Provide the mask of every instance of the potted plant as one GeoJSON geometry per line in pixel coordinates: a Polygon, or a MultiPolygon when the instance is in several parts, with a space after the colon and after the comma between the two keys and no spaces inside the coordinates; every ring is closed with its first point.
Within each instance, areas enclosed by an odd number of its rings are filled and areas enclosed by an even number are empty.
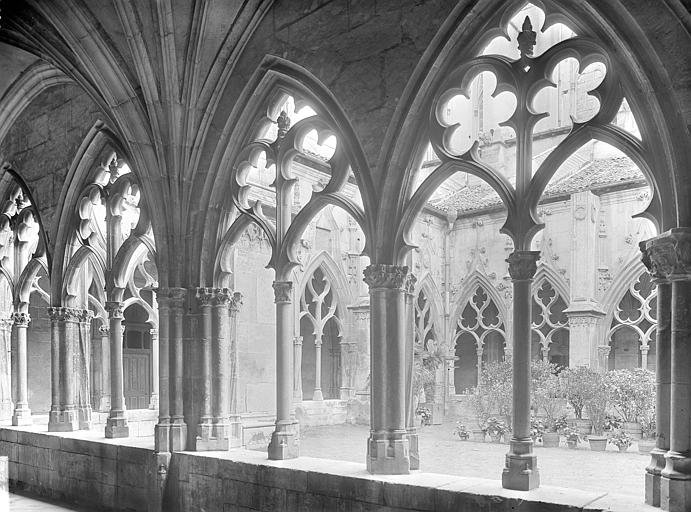
{"type": "Polygon", "coordinates": [[[432,339],[426,341],[426,347],[420,343],[416,343],[414,350],[414,380],[413,384],[415,396],[419,396],[423,390],[425,399],[424,406],[430,410],[430,424],[441,424],[443,413],[443,406],[439,401],[437,395],[437,387],[438,373],[445,363],[446,353],[445,347],[432,339]]]}
{"type": "Polygon", "coordinates": [[[509,427],[507,425],[504,421],[499,419],[495,417],[490,417],[486,422],[483,429],[490,437],[491,441],[495,443],[501,442],[501,438],[510,431],[509,427]]]}
{"type": "Polygon", "coordinates": [[[622,430],[615,430],[609,437],[608,442],[618,448],[620,452],[624,452],[633,444],[633,440],[631,436],[626,432],[622,430]]]}
{"type": "Polygon", "coordinates": [[[614,370],[607,373],[607,384],[610,389],[611,405],[624,422],[623,428],[635,439],[639,439],[641,435],[641,427],[639,421],[645,410],[649,408],[654,401],[655,393],[655,380],[653,371],[641,368],[614,370]]]}
{"type": "Polygon", "coordinates": [[[557,376],[555,366],[554,373],[549,372],[541,379],[536,382],[534,393],[534,402],[539,411],[544,412],[544,422],[546,430],[542,436],[543,446],[548,447],[559,447],[559,431],[567,426],[562,404],[559,400],[562,396],[561,387],[557,376]]]}
{"type": "Polygon", "coordinates": [[[562,381],[564,396],[573,409],[575,417],[574,424],[581,434],[586,435],[591,433],[592,429],[592,420],[583,418],[584,407],[591,391],[591,382],[597,372],[589,367],[581,366],[574,368],[566,368],[561,372],[560,377],[562,381]]]}
{"type": "Polygon", "coordinates": [[[458,420],[456,426],[454,430],[454,435],[458,436],[460,440],[465,441],[469,440],[470,436],[470,432],[467,429],[464,424],[459,421],[458,420]]]}
{"type": "Polygon", "coordinates": [[[534,416],[531,419],[531,437],[534,443],[538,441],[542,441],[542,437],[545,431],[545,427],[543,422],[539,419],[534,416]]]}
{"type": "Polygon", "coordinates": [[[640,454],[649,454],[652,449],[656,446],[656,422],[654,410],[652,412],[641,417],[640,421],[642,432],[642,438],[638,442],[638,449],[640,454]]]}
{"type": "Polygon", "coordinates": [[[421,426],[427,425],[431,425],[432,415],[430,409],[422,405],[417,407],[416,412],[416,416],[420,416],[420,422],[421,426]]]}
{"type": "Polygon", "coordinates": [[[584,409],[592,424],[592,434],[587,437],[590,445],[590,449],[594,451],[604,451],[606,448],[607,439],[604,435],[606,413],[609,401],[609,391],[604,382],[604,376],[600,373],[594,373],[590,382],[591,387],[584,405],[584,409]]]}
{"type": "Polygon", "coordinates": [[[563,434],[566,440],[568,448],[574,449],[577,448],[577,445],[580,439],[580,431],[576,428],[572,428],[568,427],[563,430],[563,434]]]}

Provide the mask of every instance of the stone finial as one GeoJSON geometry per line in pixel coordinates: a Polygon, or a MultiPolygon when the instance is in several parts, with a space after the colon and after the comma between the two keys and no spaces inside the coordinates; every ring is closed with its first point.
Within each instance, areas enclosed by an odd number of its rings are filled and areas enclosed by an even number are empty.
{"type": "Polygon", "coordinates": [[[408,273],[408,266],[402,266],[383,264],[371,264],[363,270],[364,278],[364,282],[371,288],[394,288],[403,289],[408,273]]]}
{"type": "Polygon", "coordinates": [[[15,326],[20,327],[24,327],[24,328],[28,327],[29,323],[31,322],[31,318],[28,312],[15,312],[12,317],[15,326]]]}
{"type": "Polygon", "coordinates": [[[521,281],[533,279],[537,269],[537,262],[540,258],[540,251],[513,251],[505,261],[509,264],[509,273],[513,281],[521,281]]]}
{"type": "Polygon", "coordinates": [[[291,303],[292,285],[292,281],[274,281],[273,284],[275,299],[275,303],[291,303]]]}
{"type": "Polygon", "coordinates": [[[532,24],[529,16],[526,16],[523,23],[522,28],[517,37],[518,47],[522,57],[530,57],[533,55],[534,47],[536,43],[536,32],[532,30],[532,24]]]}
{"type": "Polygon", "coordinates": [[[291,121],[289,117],[285,111],[281,111],[277,119],[278,131],[278,139],[280,140],[284,138],[289,130],[291,125],[291,121]]]}

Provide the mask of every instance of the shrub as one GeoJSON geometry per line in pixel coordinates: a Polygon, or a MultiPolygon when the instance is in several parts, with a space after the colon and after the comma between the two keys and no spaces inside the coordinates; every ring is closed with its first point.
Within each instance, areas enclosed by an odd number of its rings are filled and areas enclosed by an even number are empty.
{"type": "Polygon", "coordinates": [[[584,405],[584,409],[588,416],[592,422],[593,434],[601,436],[604,431],[606,413],[609,401],[609,391],[605,383],[604,375],[595,371],[592,376],[590,391],[584,405]]]}
{"type": "Polygon", "coordinates": [[[454,430],[454,435],[458,436],[461,440],[468,440],[470,436],[470,433],[465,426],[465,425],[458,421],[454,430]]]}
{"type": "Polygon", "coordinates": [[[611,396],[611,405],[625,422],[636,422],[653,406],[655,398],[655,377],[652,371],[640,368],[630,369],[614,370],[607,373],[606,380],[611,396]]]}
{"type": "Polygon", "coordinates": [[[510,432],[510,429],[506,422],[495,417],[489,417],[483,426],[482,430],[491,436],[500,436],[510,432]]]}
{"type": "Polygon", "coordinates": [[[581,419],[586,402],[592,391],[592,383],[595,378],[596,371],[584,366],[573,368],[567,368],[562,371],[560,375],[563,387],[564,395],[569,404],[573,407],[576,418],[581,419]]]}
{"type": "Polygon", "coordinates": [[[608,439],[608,443],[615,445],[619,449],[623,448],[626,449],[633,443],[633,441],[629,434],[620,430],[618,430],[611,434],[608,439]]]}

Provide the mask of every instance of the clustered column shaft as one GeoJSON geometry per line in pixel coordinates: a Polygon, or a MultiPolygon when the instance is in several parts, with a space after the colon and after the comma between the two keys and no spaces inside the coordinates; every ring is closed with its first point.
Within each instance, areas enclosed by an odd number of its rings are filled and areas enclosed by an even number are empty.
{"type": "Polygon", "coordinates": [[[155,450],[158,452],[166,452],[170,450],[170,379],[169,374],[170,364],[169,329],[170,314],[168,289],[159,289],[157,292],[157,300],[159,312],[159,328],[158,333],[159,355],[159,418],[158,423],[155,427],[155,450]]]}
{"type": "Polygon", "coordinates": [[[365,280],[370,290],[370,300],[371,318],[370,326],[371,352],[370,373],[371,377],[371,427],[367,450],[367,470],[373,474],[408,474],[410,469],[409,441],[407,437],[406,406],[406,322],[407,312],[405,302],[404,289],[409,267],[381,264],[372,264],[364,270],[365,280]]]}
{"type": "Polygon", "coordinates": [[[656,401],[657,429],[658,435],[655,448],[651,454],[651,462],[646,469],[646,503],[674,512],[691,510],[691,416],[691,309],[691,228],[675,228],[645,242],[643,260],[650,270],[658,286],[657,378],[658,387],[656,401]]]}
{"type": "MultiPolygon", "coordinates": [[[[415,284],[417,280],[415,276],[411,273],[406,277],[405,288],[406,324],[405,339],[406,396],[406,435],[409,442],[410,466],[410,470],[418,470],[420,466],[418,435],[417,428],[415,424],[414,397],[413,381],[414,377],[414,355],[415,333],[415,284]]],[[[424,344],[424,339],[420,341],[424,344]]]]}
{"type": "Polygon", "coordinates": [[[183,334],[183,320],[185,300],[187,290],[183,288],[169,288],[170,317],[170,331],[169,348],[171,368],[170,383],[170,451],[182,451],[186,449],[187,441],[187,426],[184,419],[183,401],[184,367],[183,334]]]}
{"type": "Polygon", "coordinates": [[[513,282],[513,434],[510,444],[510,450],[506,457],[506,465],[502,474],[502,486],[509,489],[520,490],[530,490],[539,486],[539,474],[537,466],[537,458],[533,453],[533,442],[530,436],[530,397],[531,375],[530,367],[531,351],[531,284],[537,268],[536,263],[540,256],[539,251],[515,251],[508,258],[509,272],[513,282]]]}

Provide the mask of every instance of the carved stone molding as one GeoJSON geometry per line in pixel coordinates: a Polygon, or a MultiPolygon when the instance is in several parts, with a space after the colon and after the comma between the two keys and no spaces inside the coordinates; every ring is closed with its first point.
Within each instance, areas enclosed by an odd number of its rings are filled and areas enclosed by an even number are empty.
{"type": "Polygon", "coordinates": [[[205,288],[197,288],[195,296],[200,307],[210,307],[211,305],[212,299],[214,295],[212,288],[205,288]]]}
{"type": "Polygon", "coordinates": [[[23,312],[15,312],[12,317],[15,326],[20,327],[27,328],[31,320],[29,313],[23,312]]]}
{"type": "Polygon", "coordinates": [[[371,288],[393,288],[402,289],[407,282],[408,266],[402,266],[383,264],[371,264],[365,268],[363,272],[364,276],[364,282],[371,288]]]}
{"type": "Polygon", "coordinates": [[[642,261],[648,268],[653,278],[657,280],[691,280],[691,228],[674,228],[644,243],[638,244],[642,251],[642,261]]]}
{"type": "Polygon", "coordinates": [[[90,310],[64,307],[49,307],[48,312],[49,318],[52,320],[62,322],[89,322],[93,316],[93,314],[90,310]]]}
{"type": "Polygon", "coordinates": [[[537,262],[540,258],[540,251],[513,251],[506,260],[509,265],[509,273],[513,281],[531,280],[535,275],[537,268],[537,262]]]}
{"type": "Polygon", "coordinates": [[[274,281],[273,286],[275,298],[275,303],[290,303],[292,298],[292,281],[274,281]]]}
{"type": "Polygon", "coordinates": [[[597,324],[601,316],[584,315],[582,316],[572,316],[568,315],[568,323],[569,327],[589,326],[593,326],[597,324]]]}
{"type": "Polygon", "coordinates": [[[108,312],[109,318],[113,318],[122,319],[124,316],[124,303],[117,301],[106,301],[105,306],[105,310],[108,312]]]}
{"type": "Polygon", "coordinates": [[[238,292],[234,292],[230,301],[230,311],[235,313],[239,312],[243,304],[243,297],[242,293],[238,292]]]}

